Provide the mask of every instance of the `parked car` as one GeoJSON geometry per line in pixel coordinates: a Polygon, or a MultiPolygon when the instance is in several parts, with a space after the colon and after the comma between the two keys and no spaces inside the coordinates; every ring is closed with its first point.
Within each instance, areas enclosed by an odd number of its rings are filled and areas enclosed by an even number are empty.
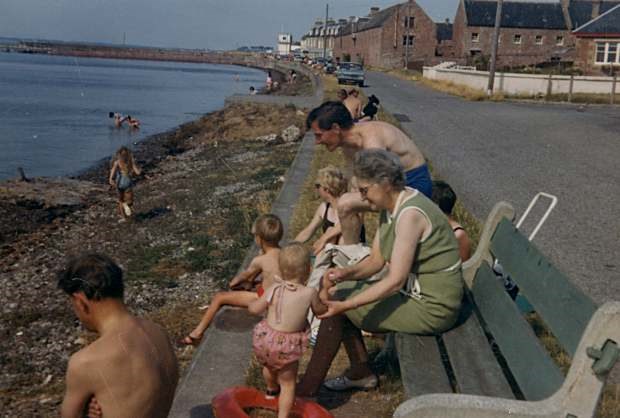
{"type": "Polygon", "coordinates": [[[336,75],[339,84],[344,84],[348,82],[356,84],[363,88],[365,80],[365,74],[362,65],[358,63],[344,62],[339,65],[336,75]]]}

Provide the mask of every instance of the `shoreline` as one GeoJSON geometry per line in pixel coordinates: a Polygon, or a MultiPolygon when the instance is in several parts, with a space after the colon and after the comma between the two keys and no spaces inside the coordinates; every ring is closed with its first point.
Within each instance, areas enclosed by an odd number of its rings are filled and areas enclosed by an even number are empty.
{"type": "MultiPolygon", "coordinates": [[[[131,222],[119,223],[115,208],[115,193],[92,181],[105,181],[105,161],[74,179],[67,179],[66,188],[81,184],[93,185],[84,204],[32,231],[19,235],[10,244],[0,245],[0,289],[2,300],[9,301],[1,310],[0,332],[7,337],[0,342],[5,372],[0,379],[0,404],[5,413],[15,416],[55,416],[62,396],[64,370],[68,356],[88,343],[95,336],[75,327],[75,319],[65,298],[55,287],[55,272],[62,266],[68,255],[88,251],[102,252],[111,255],[123,268],[126,274],[126,300],[135,313],[147,316],[166,328],[173,340],[190,330],[201,314],[197,309],[235,273],[250,243],[248,229],[256,215],[268,210],[281,185],[281,179],[296,154],[299,142],[272,141],[266,137],[273,132],[279,137],[284,128],[293,125],[303,129],[304,114],[291,107],[246,103],[234,103],[169,132],[162,133],[139,145],[145,149],[145,178],[136,184],[136,217],[131,222]]],[[[191,357],[191,349],[177,348],[177,355],[184,366],[191,357]]]]}

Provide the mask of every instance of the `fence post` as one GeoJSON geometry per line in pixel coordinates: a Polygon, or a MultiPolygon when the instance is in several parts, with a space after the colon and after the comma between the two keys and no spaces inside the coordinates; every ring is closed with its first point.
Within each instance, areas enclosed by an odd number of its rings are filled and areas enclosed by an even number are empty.
{"type": "Polygon", "coordinates": [[[613,105],[615,103],[616,87],[617,76],[614,74],[612,83],[612,87],[610,100],[610,104],[612,104],[613,105]]]}
{"type": "Polygon", "coordinates": [[[546,95],[546,99],[547,101],[551,100],[552,88],[552,74],[549,74],[548,79],[547,90],[546,95]]]}
{"type": "Polygon", "coordinates": [[[570,77],[569,90],[568,97],[568,101],[569,103],[572,102],[573,89],[574,83],[574,74],[571,74],[570,77]]]}

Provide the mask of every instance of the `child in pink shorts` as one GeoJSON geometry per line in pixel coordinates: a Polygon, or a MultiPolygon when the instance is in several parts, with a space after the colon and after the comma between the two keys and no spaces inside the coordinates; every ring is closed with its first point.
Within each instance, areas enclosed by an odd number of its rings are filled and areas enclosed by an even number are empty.
{"type": "Polygon", "coordinates": [[[287,418],[292,408],[295,397],[295,386],[299,360],[308,341],[308,330],[307,315],[310,307],[316,316],[326,312],[327,308],[321,301],[317,290],[304,285],[308,279],[311,267],[310,252],[300,243],[294,242],[282,248],[279,255],[279,266],[283,279],[277,278],[259,299],[251,303],[248,308],[250,312],[257,315],[267,311],[266,318],[255,327],[253,335],[253,346],[256,357],[263,366],[263,373],[266,383],[268,396],[276,396],[279,392],[278,409],[278,418],[287,418]]]}

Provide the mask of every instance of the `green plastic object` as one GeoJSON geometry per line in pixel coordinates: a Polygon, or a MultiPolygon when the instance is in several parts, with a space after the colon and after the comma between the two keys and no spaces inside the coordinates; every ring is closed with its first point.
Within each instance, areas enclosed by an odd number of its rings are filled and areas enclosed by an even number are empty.
{"type": "Polygon", "coordinates": [[[603,375],[609,373],[620,356],[620,350],[615,342],[608,339],[600,350],[593,347],[587,347],[587,355],[591,358],[595,360],[592,366],[593,371],[597,375],[603,375]]]}

